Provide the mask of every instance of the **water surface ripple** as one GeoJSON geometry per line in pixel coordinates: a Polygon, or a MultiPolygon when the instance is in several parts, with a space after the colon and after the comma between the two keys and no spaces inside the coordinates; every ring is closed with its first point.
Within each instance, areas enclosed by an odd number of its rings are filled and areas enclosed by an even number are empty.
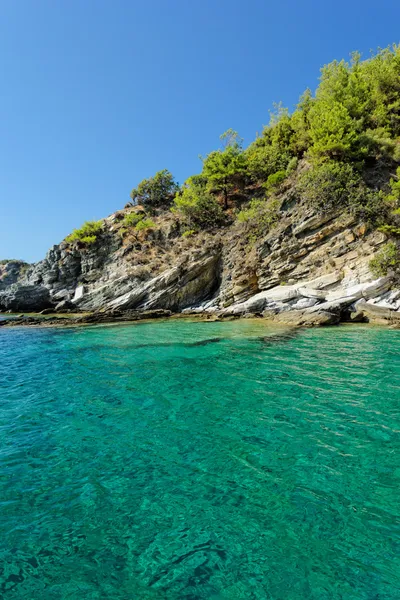
{"type": "Polygon", "coordinates": [[[392,600],[400,598],[400,461],[400,331],[360,326],[308,330],[268,329],[262,322],[200,323],[166,321],[133,325],[62,330],[2,329],[0,338],[0,598],[37,600],[98,599],[127,600],[265,599],[282,600],[392,600]]]}

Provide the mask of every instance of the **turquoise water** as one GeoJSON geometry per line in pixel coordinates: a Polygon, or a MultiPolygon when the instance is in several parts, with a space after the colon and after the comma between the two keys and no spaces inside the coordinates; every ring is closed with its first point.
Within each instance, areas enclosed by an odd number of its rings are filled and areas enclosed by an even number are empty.
{"type": "Polygon", "coordinates": [[[262,322],[198,323],[168,321],[135,325],[61,330],[0,329],[0,598],[7,600],[99,599],[118,600],[155,599],[391,600],[400,598],[400,331],[360,326],[295,331],[266,327],[262,322]]]}

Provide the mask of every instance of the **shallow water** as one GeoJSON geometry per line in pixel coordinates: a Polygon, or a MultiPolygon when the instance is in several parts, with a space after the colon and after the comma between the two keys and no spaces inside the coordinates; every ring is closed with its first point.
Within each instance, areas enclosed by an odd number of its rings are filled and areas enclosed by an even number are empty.
{"type": "Polygon", "coordinates": [[[360,326],[295,331],[268,327],[261,322],[203,323],[169,321],[131,325],[61,330],[0,329],[0,599],[71,599],[156,599],[391,600],[400,598],[400,331],[360,326]]]}

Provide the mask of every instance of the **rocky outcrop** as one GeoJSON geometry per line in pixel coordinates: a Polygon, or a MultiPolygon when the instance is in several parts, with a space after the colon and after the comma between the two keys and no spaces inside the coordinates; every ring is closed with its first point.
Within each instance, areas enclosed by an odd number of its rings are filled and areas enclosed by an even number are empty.
{"type": "Polygon", "coordinates": [[[14,284],[17,283],[29,266],[28,264],[23,261],[17,260],[11,260],[9,261],[4,261],[0,262],[0,291],[5,289],[14,284]]]}
{"type": "Polygon", "coordinates": [[[198,234],[187,238],[181,236],[179,224],[170,212],[155,217],[156,227],[141,233],[121,234],[122,211],[104,220],[103,234],[93,246],[87,247],[62,243],[51,248],[43,261],[21,270],[3,265],[0,275],[0,310],[39,311],[55,306],[57,311],[99,311],[166,310],[191,314],[214,314],[223,318],[257,314],[286,323],[306,325],[332,324],[344,319],[376,320],[379,312],[381,321],[393,320],[393,313],[400,314],[400,292],[393,274],[377,279],[370,273],[369,262],[387,239],[383,233],[370,229],[350,215],[334,213],[320,215],[312,212],[295,199],[283,197],[280,217],[277,225],[251,245],[242,225],[237,224],[212,232],[198,234]],[[390,319],[381,315],[392,315],[390,319]]]}
{"type": "Polygon", "coordinates": [[[52,305],[48,288],[42,286],[13,284],[4,291],[0,292],[0,309],[5,311],[10,310],[18,312],[24,311],[29,312],[38,312],[44,309],[48,308],[52,305]]]}

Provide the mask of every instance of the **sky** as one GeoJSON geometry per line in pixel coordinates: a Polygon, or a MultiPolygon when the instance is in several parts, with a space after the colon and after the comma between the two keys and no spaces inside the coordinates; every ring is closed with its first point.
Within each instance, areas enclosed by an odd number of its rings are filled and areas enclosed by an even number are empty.
{"type": "Polygon", "coordinates": [[[371,50],[400,41],[400,2],[396,0],[334,0],[245,0],[0,0],[0,258],[18,258],[33,262],[42,259],[49,248],[87,220],[100,219],[124,207],[134,186],[160,169],[169,168],[179,183],[202,169],[199,158],[219,146],[219,135],[230,127],[239,132],[247,145],[269,120],[269,110],[279,101],[291,109],[304,89],[317,87],[320,67],[334,59],[348,58],[351,51],[360,50],[366,58],[371,50]]]}

